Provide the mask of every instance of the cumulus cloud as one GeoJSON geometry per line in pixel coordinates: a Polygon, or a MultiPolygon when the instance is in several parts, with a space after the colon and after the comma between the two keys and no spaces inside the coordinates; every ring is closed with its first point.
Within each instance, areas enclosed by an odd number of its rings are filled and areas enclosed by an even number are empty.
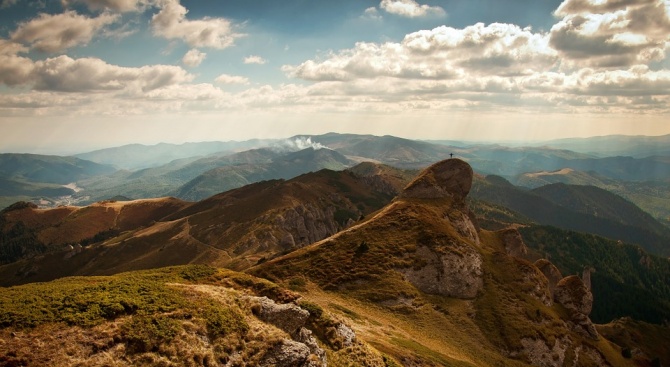
{"type": "Polygon", "coordinates": [[[0,9],[7,8],[12,6],[16,4],[17,2],[17,0],[3,0],[1,4],[0,5],[0,9]]]}
{"type": "Polygon", "coordinates": [[[0,39],[0,84],[12,86],[17,85],[24,84],[29,78],[33,68],[33,62],[29,58],[18,56],[19,53],[27,52],[28,50],[25,46],[9,41],[0,39]]]}
{"type": "Polygon", "coordinates": [[[35,62],[32,78],[35,84],[34,88],[38,90],[45,90],[67,92],[85,92],[126,91],[132,93],[141,93],[172,85],[191,81],[193,77],[180,67],[167,65],[154,65],[137,68],[124,67],[108,64],[100,59],[92,58],[73,59],[67,56],[63,55],[58,57],[35,62]]]}
{"type": "Polygon", "coordinates": [[[206,53],[200,51],[196,49],[191,49],[186,53],[182,59],[182,63],[187,66],[190,67],[195,67],[199,66],[206,57],[206,53]]]}
{"type": "Polygon", "coordinates": [[[417,17],[423,17],[431,15],[439,16],[443,16],[446,14],[443,8],[437,6],[421,5],[413,0],[382,0],[379,7],[389,13],[401,16],[414,18],[417,17]]]}
{"type": "Polygon", "coordinates": [[[656,3],[658,0],[605,0],[607,1],[599,0],[566,0],[561,3],[555,12],[556,15],[561,16],[565,16],[573,14],[592,13],[596,13],[600,14],[612,12],[625,9],[630,6],[647,5],[656,3]]]}
{"type": "Polygon", "coordinates": [[[267,63],[267,60],[259,56],[251,55],[252,56],[245,57],[243,61],[244,61],[245,64],[257,64],[262,65],[267,63]]]}
{"type": "Polygon", "coordinates": [[[297,66],[284,66],[283,70],[293,77],[316,81],[338,81],[362,78],[390,77],[408,79],[455,79],[469,73],[480,75],[505,75],[528,74],[538,70],[543,70],[553,67],[557,60],[557,53],[549,47],[546,35],[536,34],[530,30],[507,24],[493,24],[486,26],[482,23],[461,29],[442,26],[431,30],[421,31],[409,34],[399,43],[388,42],[383,44],[357,42],[355,48],[328,55],[324,60],[309,60],[297,66]]]}
{"type": "Polygon", "coordinates": [[[225,74],[220,74],[222,75],[218,76],[215,80],[217,83],[224,84],[249,84],[249,79],[245,77],[225,74]]]}
{"type": "Polygon", "coordinates": [[[41,13],[38,17],[24,23],[20,23],[18,27],[11,35],[11,39],[16,42],[21,42],[30,43],[32,47],[40,51],[47,52],[59,52],[75,46],[87,44],[102,29],[106,26],[117,21],[119,16],[110,14],[101,14],[100,16],[93,18],[78,14],[74,11],[67,11],[63,13],[54,15],[41,13]]]}
{"type": "Polygon", "coordinates": [[[376,7],[370,7],[366,8],[361,18],[366,19],[376,20],[380,20],[383,18],[382,17],[379,13],[376,7]]]}
{"type": "Polygon", "coordinates": [[[637,64],[663,60],[669,47],[670,31],[670,8],[661,0],[617,0],[603,1],[581,0],[565,0],[555,13],[563,18],[551,28],[550,44],[564,57],[575,62],[565,62],[566,66],[625,67],[637,64]]]}
{"type": "Polygon", "coordinates": [[[232,24],[229,20],[222,18],[205,18],[198,20],[192,20],[186,19],[187,9],[180,4],[178,0],[162,0],[160,3],[161,10],[152,17],[151,24],[154,34],[167,39],[177,39],[182,40],[192,47],[207,47],[217,49],[224,49],[233,45],[235,40],[243,35],[234,32],[232,24]]]}
{"type": "Polygon", "coordinates": [[[109,10],[119,12],[134,12],[143,10],[151,2],[148,0],[61,0],[62,6],[67,7],[74,3],[83,3],[91,10],[109,10]]]}

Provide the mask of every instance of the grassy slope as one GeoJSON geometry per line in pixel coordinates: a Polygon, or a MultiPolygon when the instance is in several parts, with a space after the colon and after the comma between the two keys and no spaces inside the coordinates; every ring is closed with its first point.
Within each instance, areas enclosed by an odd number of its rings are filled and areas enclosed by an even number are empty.
{"type": "MultiPolygon", "coordinates": [[[[256,318],[253,313],[254,303],[247,296],[266,296],[281,303],[294,301],[297,295],[266,281],[238,273],[201,266],[187,266],[120,274],[109,277],[68,278],[52,282],[0,289],[0,308],[4,310],[0,317],[0,362],[4,365],[68,366],[75,365],[98,366],[128,366],[132,365],[155,366],[187,366],[225,364],[229,362],[237,366],[256,366],[270,349],[289,336],[279,329],[256,318]],[[36,342],[41,348],[33,348],[36,342]]],[[[386,366],[381,355],[366,344],[360,342],[345,348],[329,348],[326,340],[320,342],[325,349],[331,366],[362,365],[380,367],[386,366]]],[[[321,318],[330,319],[329,315],[321,318]]]]}

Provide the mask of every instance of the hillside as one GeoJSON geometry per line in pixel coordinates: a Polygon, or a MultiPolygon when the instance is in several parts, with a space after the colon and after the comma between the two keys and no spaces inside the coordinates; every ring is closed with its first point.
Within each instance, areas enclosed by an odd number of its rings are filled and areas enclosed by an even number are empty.
{"type": "Polygon", "coordinates": [[[540,187],[532,190],[531,192],[549,200],[558,205],[573,211],[611,220],[623,224],[645,229],[662,236],[670,237],[670,229],[660,223],[647,213],[641,210],[636,205],[613,193],[594,186],[572,185],[558,183],[540,187]]]}
{"type": "Polygon", "coordinates": [[[186,202],[172,198],[148,199],[125,202],[107,201],[101,202],[85,207],[61,207],[53,209],[38,209],[34,204],[18,203],[3,210],[0,214],[0,264],[7,264],[26,258],[53,252],[58,252],[61,259],[71,245],[81,244],[83,245],[119,235],[120,233],[150,225],[164,217],[186,206],[186,202]]]}
{"type": "Polygon", "coordinates": [[[544,274],[534,265],[520,258],[526,250],[515,231],[488,232],[478,230],[464,201],[472,181],[472,169],[463,161],[452,159],[435,164],[424,171],[388,206],[368,220],[317,243],[249,269],[252,274],[287,284],[296,284],[306,290],[302,294],[309,300],[327,300],[341,307],[361,325],[367,320],[385,318],[379,327],[367,327],[359,335],[372,341],[373,346],[407,365],[453,365],[464,366],[497,365],[612,365],[623,366],[631,364],[621,356],[620,347],[599,336],[588,318],[591,307],[590,292],[578,277],[567,277],[551,287],[544,274]]]}
{"type": "Polygon", "coordinates": [[[0,175],[6,179],[22,179],[31,182],[58,184],[65,185],[76,181],[95,176],[112,173],[116,170],[108,165],[103,165],[77,158],[71,157],[52,156],[29,154],[16,154],[6,153],[0,155],[0,175]]]}
{"type": "MultiPolygon", "coordinates": [[[[488,176],[484,179],[476,180],[472,192],[473,198],[508,208],[539,224],[543,224],[576,231],[596,234],[608,238],[642,246],[648,252],[662,256],[670,256],[670,250],[667,232],[662,225],[633,205],[620,198],[612,199],[612,194],[598,188],[590,188],[589,191],[597,191],[598,195],[588,198],[593,209],[587,210],[575,210],[565,203],[557,203],[534,192],[517,187],[502,178],[494,176],[488,176]]],[[[580,200],[571,193],[564,196],[565,200],[580,200]]],[[[585,189],[575,189],[576,193],[585,189]]]]}
{"type": "Polygon", "coordinates": [[[576,185],[587,185],[599,187],[616,194],[630,201],[651,215],[657,220],[670,227],[670,186],[667,182],[653,181],[633,182],[609,179],[593,172],[583,172],[570,169],[563,169],[555,172],[537,172],[525,173],[514,178],[513,182],[517,185],[530,188],[535,188],[555,183],[562,183],[576,185]]]}
{"type": "MultiPolygon", "coordinates": [[[[132,229],[127,226],[119,229],[110,224],[114,211],[102,211],[108,203],[80,209],[81,213],[101,213],[99,220],[88,215],[89,227],[73,238],[89,238],[98,230],[105,231],[75,256],[64,259],[68,252],[63,250],[20,261],[0,267],[0,285],[11,285],[34,281],[44,281],[70,275],[106,275],[124,271],[190,263],[215,265],[243,269],[279,254],[288,252],[329,236],[386,205],[407,182],[399,170],[375,164],[366,174],[357,175],[350,171],[334,171],[324,170],[303,175],[288,181],[278,180],[261,182],[217,195],[197,203],[179,205],[162,212],[160,217],[132,229]]],[[[26,219],[19,224],[23,230],[8,243],[28,246],[22,239],[35,233],[43,237],[47,229],[37,232],[35,223],[26,219]]],[[[66,229],[75,226],[64,224],[53,228],[50,233],[69,238],[66,229]]],[[[66,217],[66,208],[38,211],[44,215],[66,217]]],[[[35,209],[25,208],[16,213],[26,212],[25,217],[36,217],[35,209]]],[[[30,244],[45,245],[50,242],[28,237],[30,244]]],[[[46,250],[34,250],[30,253],[42,253],[46,250]]],[[[155,199],[160,203],[167,199],[155,199]]],[[[16,227],[20,221],[15,219],[16,227]]]]}
{"type": "Polygon", "coordinates": [[[340,319],[316,305],[301,303],[297,294],[264,280],[229,271],[200,266],[187,266],[121,274],[109,277],[69,278],[49,283],[38,283],[17,287],[0,289],[0,366],[205,366],[314,367],[363,365],[373,367],[397,366],[392,360],[377,351],[359,337],[340,319]]]}

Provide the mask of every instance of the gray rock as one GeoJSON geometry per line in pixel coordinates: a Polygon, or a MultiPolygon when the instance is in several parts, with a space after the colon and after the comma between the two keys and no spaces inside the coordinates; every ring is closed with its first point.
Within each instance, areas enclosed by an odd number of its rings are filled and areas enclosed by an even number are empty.
{"type": "Polygon", "coordinates": [[[257,313],[257,317],[263,321],[269,323],[286,332],[292,335],[297,334],[309,317],[309,312],[293,304],[278,304],[266,297],[253,297],[258,302],[259,306],[257,313]]]}
{"type": "Polygon", "coordinates": [[[554,301],[564,306],[567,310],[571,311],[570,319],[567,321],[569,326],[576,332],[596,340],[599,338],[597,331],[588,316],[592,310],[593,296],[581,279],[578,276],[572,275],[561,280],[557,285],[554,296],[554,301]]]}
{"type": "Polygon", "coordinates": [[[525,258],[528,253],[528,249],[523,240],[518,230],[513,228],[509,228],[511,229],[506,229],[499,232],[507,253],[509,255],[515,257],[521,258],[525,258]]]}
{"type": "Polygon", "coordinates": [[[483,287],[483,279],[482,260],[480,254],[470,246],[465,244],[454,244],[452,251],[447,251],[439,254],[426,246],[418,247],[415,256],[425,265],[420,268],[406,268],[400,270],[408,281],[421,291],[431,294],[435,294],[464,299],[473,299],[483,287]]]}
{"type": "Polygon", "coordinates": [[[308,359],[310,355],[310,351],[308,346],[302,343],[288,339],[284,339],[271,349],[266,352],[259,365],[262,367],[300,367],[304,366],[308,363],[308,359]]]}

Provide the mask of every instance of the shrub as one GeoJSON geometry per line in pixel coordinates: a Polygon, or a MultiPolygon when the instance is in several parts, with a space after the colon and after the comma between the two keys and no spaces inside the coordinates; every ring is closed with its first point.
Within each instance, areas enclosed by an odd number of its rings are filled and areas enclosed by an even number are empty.
{"type": "Polygon", "coordinates": [[[122,325],[122,335],[131,353],[141,353],[145,352],[156,351],[161,344],[171,342],[181,329],[181,324],[176,320],[164,315],[154,315],[150,316],[140,315],[132,318],[122,325]]]}

